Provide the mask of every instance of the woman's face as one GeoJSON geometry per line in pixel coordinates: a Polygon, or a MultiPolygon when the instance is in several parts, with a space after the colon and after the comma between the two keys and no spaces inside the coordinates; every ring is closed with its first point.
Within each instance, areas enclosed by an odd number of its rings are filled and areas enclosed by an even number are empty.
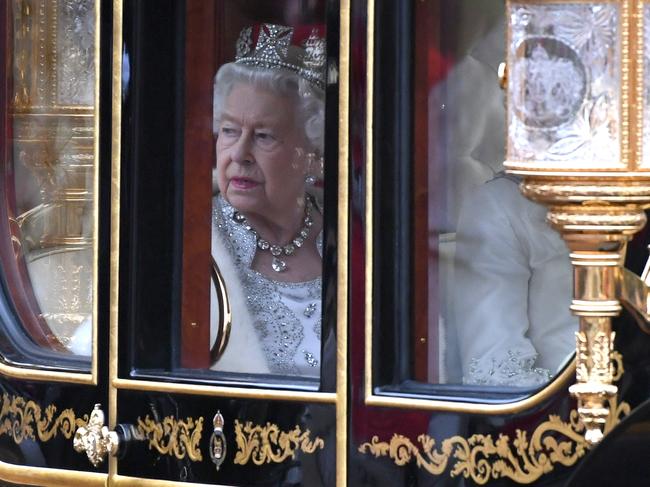
{"type": "Polygon", "coordinates": [[[302,130],[296,125],[294,105],[289,98],[242,82],[234,85],[225,102],[217,136],[216,148],[217,162],[217,179],[220,192],[230,204],[240,211],[250,213],[273,220],[289,214],[303,198],[306,169],[306,142],[302,130]]]}

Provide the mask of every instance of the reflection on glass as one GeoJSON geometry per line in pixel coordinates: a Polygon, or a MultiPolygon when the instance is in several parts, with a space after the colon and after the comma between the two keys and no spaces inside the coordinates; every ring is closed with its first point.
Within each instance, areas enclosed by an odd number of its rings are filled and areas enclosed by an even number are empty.
{"type": "Polygon", "coordinates": [[[516,178],[499,173],[465,198],[460,210],[456,235],[456,275],[455,314],[458,342],[464,383],[517,386],[532,386],[544,384],[552,378],[574,348],[574,333],[577,329],[577,320],[569,311],[572,289],[572,271],[566,246],[560,237],[545,221],[546,209],[526,199],[519,191],[519,182],[516,178]]]}
{"type": "MultiPolygon", "coordinates": [[[[321,27],[298,28],[284,25],[264,23],[242,29],[237,41],[235,60],[222,66],[216,74],[214,88],[214,131],[216,142],[215,194],[213,200],[212,255],[223,277],[232,311],[232,326],[225,350],[211,368],[222,371],[266,373],[305,377],[319,377],[321,360],[321,309],[322,199],[325,67],[325,42],[321,27]]],[[[218,301],[213,291],[212,306],[212,342],[216,341],[218,301]]]]}
{"type": "MultiPolygon", "coordinates": [[[[415,107],[416,125],[426,124],[426,134],[417,140],[414,187],[416,192],[414,225],[416,262],[426,259],[427,267],[415,269],[416,316],[414,350],[425,344],[426,354],[415,355],[415,379],[432,383],[526,387],[543,385],[559,372],[574,350],[577,321],[569,312],[572,293],[572,272],[567,249],[561,238],[545,221],[546,210],[520,195],[518,178],[503,173],[505,130],[505,100],[497,81],[497,65],[504,60],[504,2],[497,0],[484,1],[477,10],[472,2],[443,2],[430,0],[417,7],[430,16],[428,21],[416,12],[416,29],[422,29],[428,23],[427,30],[416,30],[418,55],[434,61],[428,67],[416,68],[416,93],[427,101],[415,107]],[[447,30],[432,19],[431,12],[455,18],[453,30],[447,30]],[[427,198],[416,199],[423,191],[427,198]]],[[[542,107],[529,100],[512,118],[522,130],[540,130],[545,137],[553,127],[571,127],[589,102],[584,87],[570,85],[562,107],[542,107]]],[[[542,62],[549,48],[565,57],[557,62],[574,66],[573,84],[588,78],[572,49],[564,49],[551,35],[516,41],[522,54],[520,71],[540,70],[530,61],[542,62]]],[[[548,87],[529,78],[526,95],[548,87]]],[[[607,10],[596,12],[602,23],[616,15],[607,10]]],[[[517,9],[517,16],[534,7],[517,9]]],[[[601,46],[596,38],[594,48],[601,46]]]]}
{"type": "Polygon", "coordinates": [[[95,39],[96,33],[95,2],[91,0],[73,1],[57,0],[37,9],[37,2],[14,0],[11,5],[13,40],[11,82],[7,108],[11,127],[10,149],[3,182],[8,191],[2,205],[10,224],[5,226],[13,245],[13,252],[1,251],[4,276],[11,299],[28,336],[36,343],[49,349],[89,356],[91,351],[93,295],[94,196],[95,155],[95,39]]]}

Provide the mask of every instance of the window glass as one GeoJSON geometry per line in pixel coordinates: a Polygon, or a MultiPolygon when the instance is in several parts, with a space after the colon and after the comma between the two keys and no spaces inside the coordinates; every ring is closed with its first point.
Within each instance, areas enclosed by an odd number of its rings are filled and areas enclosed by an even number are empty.
{"type": "Polygon", "coordinates": [[[41,352],[49,352],[87,366],[92,350],[96,221],[95,175],[96,171],[96,21],[95,2],[91,0],[71,2],[62,0],[44,3],[22,0],[3,3],[6,39],[5,64],[7,70],[2,91],[3,145],[2,199],[0,203],[0,254],[6,302],[21,329],[13,329],[10,322],[3,320],[7,359],[30,353],[35,344],[41,352]]]}
{"type": "MultiPolygon", "coordinates": [[[[497,71],[505,51],[505,2],[493,0],[479,2],[430,0],[412,3],[413,44],[409,48],[415,54],[409,86],[412,90],[412,148],[407,163],[412,169],[404,177],[414,198],[404,204],[414,225],[403,242],[413,250],[405,265],[412,269],[409,283],[413,305],[410,330],[398,332],[402,353],[395,350],[401,370],[389,372],[401,382],[414,379],[420,383],[465,384],[465,391],[487,386],[503,389],[534,388],[548,383],[565,366],[575,347],[574,336],[578,323],[569,310],[572,292],[572,270],[564,241],[545,221],[546,209],[526,199],[519,191],[519,179],[503,171],[505,136],[505,96],[499,86],[497,71]]],[[[378,365],[381,376],[388,378],[385,365],[378,365]]],[[[381,71],[383,52],[376,50],[381,71]]],[[[386,350],[387,344],[380,344],[378,350],[386,350]]]]}
{"type": "MultiPolygon", "coordinates": [[[[244,26],[237,40],[235,61],[220,66],[215,79],[213,103],[216,161],[212,207],[212,254],[215,266],[212,277],[220,271],[231,306],[232,327],[227,347],[214,365],[215,369],[242,372],[269,372],[294,376],[318,378],[320,374],[323,201],[322,197],[325,66],[325,43],[322,28],[306,25],[299,28],[279,24],[263,23],[253,28],[244,26]]],[[[217,300],[212,298],[212,321],[216,321],[217,300]]]]}
{"type": "Polygon", "coordinates": [[[268,373],[301,378],[320,379],[321,358],[324,140],[326,48],[323,3],[287,2],[280,16],[261,17],[258,11],[253,19],[246,8],[226,4],[238,21],[229,23],[224,35],[223,56],[216,71],[212,101],[215,156],[213,167],[212,228],[211,254],[213,258],[211,312],[212,369],[230,372],[268,373]],[[223,315],[223,302],[214,297],[221,288],[230,303],[229,324],[223,315]],[[222,326],[231,326],[229,338],[216,336],[227,332],[222,326]],[[321,14],[311,20],[303,14],[321,14]]]}
{"type": "Polygon", "coordinates": [[[135,190],[131,220],[149,232],[134,232],[132,267],[137,276],[126,285],[137,287],[132,317],[135,368],[142,374],[158,373],[216,381],[245,381],[302,385],[315,390],[321,381],[326,342],[333,346],[329,325],[323,325],[322,311],[325,210],[325,137],[327,36],[325,22],[326,2],[309,0],[264,1],[190,0],[172,6],[164,30],[156,21],[165,9],[127,1],[128,17],[137,24],[126,28],[125,93],[127,120],[134,155],[126,153],[126,174],[132,171],[135,190]],[[151,330],[158,334],[164,323],[171,323],[169,338],[163,336],[156,346],[139,339],[151,330]],[[154,310],[147,295],[161,303],[154,310]],[[153,91],[148,80],[160,79],[153,91]],[[176,265],[178,274],[164,270],[176,265]],[[162,106],[161,97],[174,100],[162,106]]]}

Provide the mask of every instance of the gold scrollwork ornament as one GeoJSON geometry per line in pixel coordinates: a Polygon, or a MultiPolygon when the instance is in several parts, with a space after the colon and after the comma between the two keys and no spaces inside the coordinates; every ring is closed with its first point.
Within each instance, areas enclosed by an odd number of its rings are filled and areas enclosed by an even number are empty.
{"type": "Polygon", "coordinates": [[[611,398],[616,396],[617,388],[612,384],[621,377],[624,371],[622,358],[621,354],[613,349],[615,333],[600,330],[590,333],[582,331],[576,333],[576,376],[577,382],[569,388],[570,393],[578,399],[578,410],[582,422],[586,428],[585,439],[591,444],[597,444],[604,435],[604,428],[611,413],[608,407],[611,398]]]}
{"type": "Polygon", "coordinates": [[[51,404],[43,409],[32,400],[27,400],[20,396],[11,396],[3,393],[0,411],[0,436],[5,435],[10,436],[17,445],[27,438],[33,440],[37,438],[42,442],[46,442],[54,438],[60,433],[65,439],[70,439],[78,428],[86,425],[89,417],[77,418],[73,409],[64,409],[57,415],[57,407],[51,404]]]}
{"type": "Polygon", "coordinates": [[[277,425],[268,423],[264,426],[254,425],[250,421],[243,424],[235,419],[235,436],[238,449],[234,460],[234,464],[245,465],[250,461],[257,466],[267,463],[280,463],[289,458],[294,458],[298,451],[310,454],[324,447],[324,440],[318,436],[312,439],[310,430],[302,431],[300,427],[296,425],[294,429],[287,432],[281,430],[277,425]]]}
{"type": "Polygon", "coordinates": [[[170,416],[163,419],[162,423],[156,421],[147,415],[144,419],[138,417],[137,424],[137,430],[140,437],[148,441],[149,449],[154,449],[164,455],[174,456],[178,459],[183,459],[187,457],[192,461],[197,462],[203,459],[199,446],[201,440],[204,417],[199,417],[196,421],[192,418],[187,418],[184,420],[178,420],[170,416]]]}
{"type": "MultiPolygon", "coordinates": [[[[557,464],[571,466],[586,453],[590,446],[584,435],[585,426],[580,420],[578,411],[572,410],[567,423],[555,415],[550,415],[548,419],[537,427],[529,438],[527,432],[517,429],[513,441],[509,436],[501,434],[495,439],[490,435],[475,434],[468,438],[456,436],[443,440],[440,449],[436,448],[436,441],[427,434],[418,435],[417,444],[401,434],[394,434],[389,441],[380,441],[377,436],[359,446],[358,451],[363,454],[370,454],[376,457],[389,457],[397,466],[404,466],[415,459],[417,466],[434,475],[440,475],[449,468],[451,477],[462,476],[480,485],[486,484],[490,479],[507,478],[521,484],[528,484],[536,481],[543,475],[552,471],[557,464]]],[[[618,404],[615,397],[609,405],[612,412],[605,426],[606,431],[610,430],[631,410],[627,403],[618,404]]]]}

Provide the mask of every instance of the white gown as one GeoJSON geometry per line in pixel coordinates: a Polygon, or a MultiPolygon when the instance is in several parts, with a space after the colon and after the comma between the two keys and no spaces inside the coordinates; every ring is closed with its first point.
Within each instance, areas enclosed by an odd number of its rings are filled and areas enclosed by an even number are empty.
{"type": "Polygon", "coordinates": [[[475,384],[519,386],[532,386],[545,383],[560,370],[575,349],[574,333],[578,327],[578,320],[569,311],[572,295],[572,270],[567,247],[559,235],[545,222],[546,209],[521,195],[516,179],[502,174],[479,187],[467,197],[461,210],[457,229],[456,282],[454,301],[455,317],[464,383],[475,384]]]}
{"type": "MultiPolygon", "coordinates": [[[[232,219],[234,208],[219,195],[213,198],[212,252],[224,279],[231,305],[233,323],[229,342],[223,355],[211,368],[217,370],[237,372],[269,373],[306,377],[320,377],[321,356],[321,278],[299,283],[275,281],[252,269],[251,265],[256,251],[255,237],[241,225],[232,219]]],[[[212,343],[216,335],[216,295],[213,289],[211,321],[213,325],[212,343]]],[[[322,233],[317,240],[318,249],[322,256],[322,233]]]]}

